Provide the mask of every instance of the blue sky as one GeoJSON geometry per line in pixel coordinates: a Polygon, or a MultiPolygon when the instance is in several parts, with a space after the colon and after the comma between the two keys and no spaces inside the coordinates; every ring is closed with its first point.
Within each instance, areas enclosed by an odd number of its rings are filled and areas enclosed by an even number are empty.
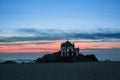
{"type": "Polygon", "coordinates": [[[112,49],[120,49],[120,0],[0,0],[0,53],[4,52],[7,53],[21,52],[22,53],[30,52],[43,52],[59,50],[60,43],[68,38],[72,41],[76,43],[76,45],[83,49],[93,48],[112,49]]]}
{"type": "MultiPolygon", "coordinates": [[[[70,30],[78,30],[82,32],[93,32],[98,29],[120,29],[120,0],[0,0],[0,28],[1,30],[5,30],[24,29],[32,29],[52,29],[65,30],[63,31],[70,30]]],[[[9,31],[8,32],[9,34],[9,31]]]]}

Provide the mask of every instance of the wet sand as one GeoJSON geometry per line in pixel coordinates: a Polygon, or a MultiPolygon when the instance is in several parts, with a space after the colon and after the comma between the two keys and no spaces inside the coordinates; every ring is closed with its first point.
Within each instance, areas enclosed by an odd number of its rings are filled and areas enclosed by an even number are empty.
{"type": "Polygon", "coordinates": [[[84,62],[86,63],[50,63],[34,64],[0,64],[0,80],[120,80],[120,62],[91,62],[93,63],[89,62],[84,62]]]}

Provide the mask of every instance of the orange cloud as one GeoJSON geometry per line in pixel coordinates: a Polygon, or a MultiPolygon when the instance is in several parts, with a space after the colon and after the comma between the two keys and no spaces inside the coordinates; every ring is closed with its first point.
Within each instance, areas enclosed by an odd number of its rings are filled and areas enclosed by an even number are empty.
{"type": "Polygon", "coordinates": [[[60,43],[59,45],[59,43],[56,43],[52,44],[31,44],[19,45],[5,46],[0,46],[0,52],[5,52],[9,53],[7,52],[12,53],[19,53],[17,52],[21,53],[19,52],[24,52],[27,53],[25,52],[31,53],[36,52],[34,53],[38,52],[36,53],[41,52],[53,52],[58,51],[60,43]]]}
{"type": "MultiPolygon", "coordinates": [[[[31,44],[17,45],[7,45],[9,46],[5,45],[7,46],[1,45],[0,48],[0,52],[9,53],[32,53],[47,52],[55,52],[59,50],[60,48],[60,42],[56,43],[55,41],[55,43],[43,44],[31,44]]],[[[110,42],[79,42],[74,44],[76,45],[74,46],[81,48],[79,49],[93,48],[120,48],[120,42],[112,42],[114,43],[110,42]]]]}
{"type": "Polygon", "coordinates": [[[82,43],[76,43],[76,46],[80,46],[78,47],[82,49],[91,48],[120,48],[120,42],[90,42],[86,43],[84,42],[82,43]]]}

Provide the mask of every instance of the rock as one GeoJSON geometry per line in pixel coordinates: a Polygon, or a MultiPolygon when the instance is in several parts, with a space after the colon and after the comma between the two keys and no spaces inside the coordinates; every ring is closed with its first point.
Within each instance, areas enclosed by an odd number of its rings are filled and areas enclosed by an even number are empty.
{"type": "Polygon", "coordinates": [[[60,52],[56,52],[52,54],[45,54],[42,58],[38,58],[36,61],[38,63],[44,63],[57,62],[80,62],[91,61],[89,62],[93,61],[97,61],[99,60],[95,57],[96,56],[92,54],[88,55],[79,54],[79,56],[60,56],[60,52]]]}
{"type": "Polygon", "coordinates": [[[13,64],[17,63],[17,62],[10,60],[4,62],[1,64],[13,64]]]}

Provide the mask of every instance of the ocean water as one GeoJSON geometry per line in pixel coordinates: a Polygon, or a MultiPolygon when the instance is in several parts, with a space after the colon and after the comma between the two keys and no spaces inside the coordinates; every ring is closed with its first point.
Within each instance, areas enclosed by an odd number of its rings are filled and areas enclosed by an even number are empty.
{"type": "Polygon", "coordinates": [[[3,53],[5,54],[1,53],[0,56],[0,62],[5,62],[3,61],[11,60],[15,61],[19,63],[24,62],[33,62],[33,60],[37,60],[36,59],[41,57],[46,54],[48,53],[3,53]]]}
{"type": "Polygon", "coordinates": [[[120,54],[118,53],[108,53],[104,54],[106,53],[103,53],[99,54],[95,54],[97,58],[101,61],[109,60],[112,61],[120,61],[120,54]]]}
{"type": "MultiPolygon", "coordinates": [[[[19,63],[24,62],[32,62],[32,61],[37,59],[37,58],[41,57],[46,54],[49,54],[47,53],[15,53],[17,54],[13,53],[8,53],[10,54],[3,53],[5,54],[1,53],[0,54],[0,62],[2,62],[8,60],[13,60],[19,63]]],[[[82,51],[82,54],[86,55],[93,54],[98,58],[98,60],[102,61],[107,60],[116,61],[120,61],[120,49],[114,49],[106,50],[102,49],[100,50],[94,49],[96,50],[93,49],[89,49],[91,50],[86,50],[82,51]]]]}
{"type": "Polygon", "coordinates": [[[98,59],[98,60],[102,61],[106,60],[115,61],[120,61],[120,49],[116,49],[114,48],[112,49],[88,49],[83,51],[83,54],[87,55],[88,54],[94,54],[98,59]]]}

